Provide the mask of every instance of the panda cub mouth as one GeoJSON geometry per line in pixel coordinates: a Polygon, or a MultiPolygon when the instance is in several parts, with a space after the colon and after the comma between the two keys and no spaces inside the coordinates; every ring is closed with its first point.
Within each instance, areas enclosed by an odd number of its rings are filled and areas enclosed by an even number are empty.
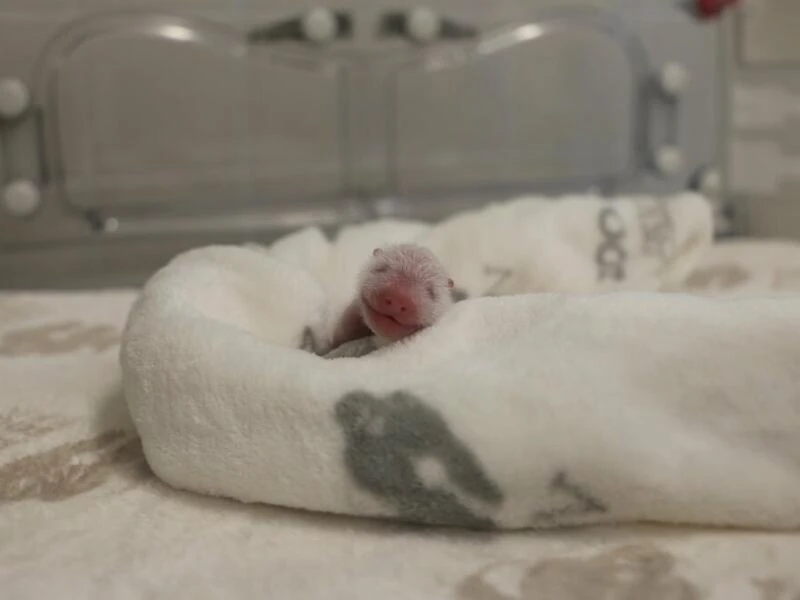
{"type": "Polygon", "coordinates": [[[362,297],[362,304],[365,310],[368,322],[376,329],[380,330],[380,335],[385,335],[388,337],[398,337],[408,335],[421,329],[423,327],[418,323],[404,323],[392,316],[384,313],[374,307],[366,298],[362,297]]]}

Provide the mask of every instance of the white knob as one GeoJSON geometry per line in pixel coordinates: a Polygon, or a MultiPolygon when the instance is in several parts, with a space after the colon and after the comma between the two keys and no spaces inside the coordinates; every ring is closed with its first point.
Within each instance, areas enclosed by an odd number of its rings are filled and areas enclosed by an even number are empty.
{"type": "Polygon", "coordinates": [[[441,26],[440,20],[436,13],[430,9],[425,7],[418,7],[413,9],[408,13],[407,20],[407,29],[408,33],[412,38],[421,43],[425,43],[430,42],[436,39],[440,32],[441,26]]]}
{"type": "Polygon", "coordinates": [[[718,196],[720,194],[722,187],[722,178],[721,173],[716,169],[710,168],[703,171],[700,176],[698,183],[698,190],[704,195],[711,198],[718,196]]]}
{"type": "Polygon", "coordinates": [[[655,158],[655,165],[659,172],[664,175],[672,175],[678,172],[683,167],[683,158],[681,152],[673,146],[664,146],[657,151],[655,158]]]}
{"type": "Polygon", "coordinates": [[[689,84],[689,71],[680,63],[667,63],[661,71],[660,81],[662,90],[671,96],[680,96],[689,84]]]}
{"type": "Polygon", "coordinates": [[[30,102],[30,95],[27,86],[21,81],[17,79],[4,79],[0,81],[0,118],[11,119],[18,117],[26,110],[30,102]]]}
{"type": "Polygon", "coordinates": [[[118,219],[111,217],[106,219],[103,223],[103,231],[106,233],[114,233],[118,231],[120,227],[120,224],[118,219]]]}
{"type": "Polygon", "coordinates": [[[323,44],[331,41],[336,37],[337,31],[337,24],[335,16],[330,10],[320,7],[316,7],[307,12],[304,16],[302,22],[303,33],[307,39],[318,44],[323,44]]]}
{"type": "Polygon", "coordinates": [[[3,204],[6,211],[10,214],[17,217],[25,217],[30,215],[36,211],[41,203],[41,195],[38,189],[34,183],[28,180],[20,180],[10,183],[3,191],[3,204]]]}
{"type": "Polygon", "coordinates": [[[660,79],[660,83],[662,90],[671,96],[676,97],[683,93],[687,86],[689,81],[689,74],[686,68],[680,63],[673,62],[665,65],[661,72],[660,79]]]}
{"type": "Polygon", "coordinates": [[[373,205],[375,213],[380,217],[387,217],[396,213],[397,209],[397,203],[395,199],[387,196],[388,197],[382,197],[375,200],[373,205]]]}

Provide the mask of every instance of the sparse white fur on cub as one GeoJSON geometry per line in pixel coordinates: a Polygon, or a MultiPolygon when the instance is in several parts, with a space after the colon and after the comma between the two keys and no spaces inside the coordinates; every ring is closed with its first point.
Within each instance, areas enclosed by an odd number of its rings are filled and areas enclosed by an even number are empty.
{"type": "Polygon", "coordinates": [[[381,346],[406,337],[434,324],[453,304],[453,298],[451,293],[454,283],[441,263],[431,250],[415,244],[395,244],[376,249],[359,274],[356,296],[342,315],[334,333],[333,348],[359,338],[375,335],[381,346]]]}

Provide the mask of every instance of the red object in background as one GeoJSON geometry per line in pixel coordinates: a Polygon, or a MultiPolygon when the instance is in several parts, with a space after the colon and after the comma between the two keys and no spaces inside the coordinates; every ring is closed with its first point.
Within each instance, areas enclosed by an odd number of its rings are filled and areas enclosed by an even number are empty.
{"type": "Polygon", "coordinates": [[[697,13],[703,18],[711,18],[717,16],[722,13],[723,10],[732,6],[738,2],[738,0],[695,0],[696,2],[697,13]]]}

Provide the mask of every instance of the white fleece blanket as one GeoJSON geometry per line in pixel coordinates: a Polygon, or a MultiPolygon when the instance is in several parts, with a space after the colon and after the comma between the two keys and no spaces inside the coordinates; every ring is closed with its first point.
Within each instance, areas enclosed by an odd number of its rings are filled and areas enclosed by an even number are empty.
{"type": "Polygon", "coordinates": [[[323,511],[480,528],[546,527],[597,522],[651,521],[785,528],[800,526],[800,334],[796,333],[800,304],[793,298],[718,299],[628,291],[668,289],[686,277],[711,243],[710,209],[702,198],[689,194],[661,200],[624,198],[611,202],[589,197],[559,200],[522,199],[460,216],[432,228],[419,223],[380,223],[348,229],[331,245],[316,229],[300,232],[263,251],[236,247],[205,247],[179,256],[152,278],[131,311],[120,351],[125,395],[147,460],[156,475],[175,487],[243,500],[323,511]],[[326,359],[307,351],[325,352],[334,312],[349,299],[356,270],[374,244],[413,238],[438,252],[468,299],[456,305],[436,326],[404,342],[359,358],[326,359]]]}

